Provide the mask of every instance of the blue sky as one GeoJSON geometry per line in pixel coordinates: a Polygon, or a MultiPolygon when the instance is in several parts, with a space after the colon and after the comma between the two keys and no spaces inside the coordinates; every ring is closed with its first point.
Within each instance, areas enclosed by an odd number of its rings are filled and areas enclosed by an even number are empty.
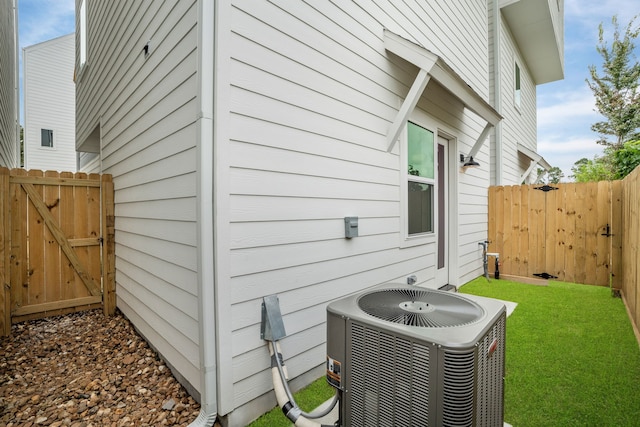
{"type": "MultiPolygon", "coordinates": [[[[603,22],[605,30],[605,39],[612,35],[611,17],[616,14],[623,29],[633,16],[640,14],[640,0],[565,0],[565,76],[564,80],[538,86],[538,152],[553,166],[558,166],[565,172],[565,181],[571,172],[571,166],[582,157],[592,158],[597,154],[601,154],[603,146],[596,144],[597,135],[589,129],[592,124],[603,118],[594,111],[594,102],[592,93],[584,80],[589,76],[588,65],[596,65],[599,69],[603,60],[596,50],[598,39],[598,25],[603,22]]],[[[640,42],[636,48],[636,59],[640,54],[640,42]]],[[[640,26],[640,17],[636,21],[640,26]]]]}
{"type": "MultiPolygon", "coordinates": [[[[584,81],[588,76],[588,66],[592,64],[598,66],[602,63],[601,58],[595,49],[598,39],[598,26],[601,21],[605,24],[605,30],[611,28],[610,22],[613,15],[617,15],[622,26],[626,25],[631,17],[640,14],[640,2],[636,0],[565,0],[565,80],[538,86],[538,152],[553,166],[559,166],[568,177],[572,165],[582,157],[592,158],[602,152],[602,146],[596,144],[597,135],[590,130],[590,125],[599,120],[598,114],[594,112],[594,101],[590,90],[584,81]]],[[[74,32],[74,0],[19,0],[19,41],[21,48],[74,32]]],[[[640,46],[636,46],[636,54],[640,57],[640,46]]]]}

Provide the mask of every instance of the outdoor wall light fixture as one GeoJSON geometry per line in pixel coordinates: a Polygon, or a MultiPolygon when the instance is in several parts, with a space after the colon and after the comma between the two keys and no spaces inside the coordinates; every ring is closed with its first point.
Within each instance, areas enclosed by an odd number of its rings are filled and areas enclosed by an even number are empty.
{"type": "Polygon", "coordinates": [[[478,167],[481,165],[476,161],[474,160],[473,156],[465,157],[464,154],[460,154],[460,161],[463,165],[462,166],[466,168],[473,167],[478,167]]]}

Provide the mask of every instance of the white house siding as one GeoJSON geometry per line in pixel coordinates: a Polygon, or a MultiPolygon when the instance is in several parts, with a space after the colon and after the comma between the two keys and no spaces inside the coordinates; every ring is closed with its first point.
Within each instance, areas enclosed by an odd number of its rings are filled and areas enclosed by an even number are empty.
{"type": "MultiPolygon", "coordinates": [[[[418,70],[385,50],[382,38],[385,27],[438,54],[481,95],[488,99],[487,11],[485,1],[460,2],[385,2],[381,1],[325,2],[234,1],[227,18],[232,33],[219,35],[230,44],[229,100],[229,141],[216,141],[227,146],[229,162],[230,253],[218,254],[220,263],[229,265],[231,319],[221,329],[230,328],[231,345],[221,350],[220,366],[233,366],[231,383],[222,382],[220,392],[232,400],[218,408],[223,415],[238,407],[228,418],[229,425],[242,425],[274,403],[272,395],[264,395],[272,389],[267,348],[260,338],[260,305],[264,295],[278,294],[288,336],[282,344],[290,374],[295,378],[321,365],[325,359],[325,304],[337,297],[386,281],[405,281],[407,275],[416,274],[421,285],[433,286],[436,241],[400,249],[400,163],[397,147],[387,154],[386,133],[418,70]],[[344,216],[359,216],[360,236],[350,240],[344,239],[344,216]]],[[[454,183],[460,192],[459,204],[454,203],[458,264],[456,285],[475,276],[480,266],[477,242],[485,239],[489,156],[487,144],[476,157],[486,167],[461,174],[455,161],[454,183]]],[[[430,84],[418,106],[437,122],[439,128],[455,138],[451,153],[468,152],[486,124],[436,85],[430,84]]]]}
{"type": "MultiPolygon", "coordinates": [[[[215,116],[215,240],[217,334],[218,410],[229,426],[241,426],[274,405],[267,347],[260,338],[261,302],[265,295],[278,294],[288,336],[282,343],[287,365],[297,387],[321,373],[325,357],[325,308],[331,300],[367,287],[416,275],[421,286],[435,286],[436,240],[431,236],[418,245],[406,245],[402,234],[400,142],[389,154],[385,136],[416,76],[418,68],[384,50],[383,29],[397,33],[437,54],[483,98],[489,98],[488,10],[485,0],[462,2],[386,1],[266,1],[217,1],[215,116]],[[359,238],[344,239],[344,216],[360,217],[359,238]]],[[[77,62],[78,150],[100,153],[100,170],[114,175],[116,194],[116,272],[118,306],[194,391],[202,390],[199,354],[197,213],[198,129],[197,1],[144,2],[88,0],[88,59],[83,68],[77,62]],[[149,41],[150,55],[145,58],[142,47],[149,41]]],[[[452,232],[451,284],[458,285],[478,275],[481,265],[478,243],[486,237],[490,157],[488,143],[475,156],[484,167],[460,171],[457,156],[468,153],[487,123],[432,81],[419,102],[414,117],[426,116],[438,131],[450,137],[452,199],[448,225],[452,232]]]]}
{"type": "Polygon", "coordinates": [[[505,118],[502,124],[502,143],[503,177],[502,185],[521,185],[520,177],[529,167],[531,161],[518,154],[518,144],[522,144],[533,151],[537,152],[537,132],[536,111],[537,105],[536,86],[507,26],[503,22],[501,40],[501,84],[502,108],[500,112],[505,118]],[[515,85],[515,66],[516,62],[520,68],[521,84],[522,93],[520,107],[516,106],[514,97],[515,85]]]}
{"type": "MultiPolygon", "coordinates": [[[[117,306],[172,367],[178,378],[196,394],[200,388],[196,250],[196,140],[197,6],[195,1],[158,1],[146,2],[85,0],[87,9],[88,55],[84,67],[77,62],[77,130],[79,151],[100,152],[99,170],[113,175],[115,191],[117,306]],[[149,54],[145,56],[143,48],[149,41],[149,54]]],[[[84,155],[88,167],[92,167],[89,155],[84,155]]]]}
{"type": "Polygon", "coordinates": [[[18,166],[18,145],[19,141],[18,130],[18,106],[17,45],[17,9],[16,0],[0,0],[0,59],[0,105],[0,166],[12,168],[18,166]]]}
{"type": "Polygon", "coordinates": [[[75,172],[77,164],[75,146],[75,86],[73,80],[75,57],[75,34],[68,35],[23,48],[24,128],[24,165],[26,169],[69,171],[75,172]],[[41,147],[41,129],[53,130],[53,147],[41,147]]]}
{"type": "Polygon", "coordinates": [[[100,166],[101,166],[99,153],[94,153],[82,152],[78,154],[78,169],[83,172],[88,173],[101,173],[100,166]]]}

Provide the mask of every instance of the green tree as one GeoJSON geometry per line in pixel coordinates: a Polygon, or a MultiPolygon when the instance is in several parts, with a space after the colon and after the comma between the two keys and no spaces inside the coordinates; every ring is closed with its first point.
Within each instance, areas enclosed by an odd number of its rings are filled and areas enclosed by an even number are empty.
{"type": "Polygon", "coordinates": [[[573,174],[569,176],[577,182],[586,182],[608,180],[616,179],[610,160],[610,156],[598,156],[596,155],[593,160],[583,158],[574,163],[571,169],[573,174]]]}
{"type": "Polygon", "coordinates": [[[560,183],[561,179],[564,177],[564,173],[562,171],[559,167],[553,167],[548,170],[547,180],[548,178],[548,183],[556,184],[560,183]]]}
{"type": "Polygon", "coordinates": [[[589,66],[590,78],[585,80],[595,96],[596,109],[605,119],[592,125],[591,129],[600,135],[599,143],[612,148],[616,150],[622,148],[624,143],[631,139],[638,139],[638,130],[640,126],[640,93],[638,89],[640,82],[640,64],[634,58],[634,42],[640,34],[640,26],[634,26],[634,22],[637,16],[631,19],[622,36],[616,15],[612,19],[613,29],[613,41],[610,46],[605,39],[603,24],[599,24],[599,41],[596,49],[603,59],[601,75],[594,64],[589,66]]]}
{"type": "Polygon", "coordinates": [[[615,152],[613,156],[613,163],[615,172],[615,176],[617,179],[621,179],[631,173],[634,169],[640,165],[640,140],[628,141],[624,143],[623,147],[615,152]]]}
{"type": "Polygon", "coordinates": [[[561,181],[564,176],[564,174],[559,167],[551,167],[548,171],[542,168],[537,168],[537,176],[536,183],[551,184],[557,184],[561,181]]]}

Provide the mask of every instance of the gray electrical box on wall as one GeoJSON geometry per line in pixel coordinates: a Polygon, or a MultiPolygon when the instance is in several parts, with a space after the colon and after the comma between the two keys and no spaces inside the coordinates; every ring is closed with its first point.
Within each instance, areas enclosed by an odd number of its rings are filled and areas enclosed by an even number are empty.
{"type": "Polygon", "coordinates": [[[344,218],[345,224],[345,237],[349,239],[349,238],[358,237],[358,217],[346,217],[344,218]]]}

